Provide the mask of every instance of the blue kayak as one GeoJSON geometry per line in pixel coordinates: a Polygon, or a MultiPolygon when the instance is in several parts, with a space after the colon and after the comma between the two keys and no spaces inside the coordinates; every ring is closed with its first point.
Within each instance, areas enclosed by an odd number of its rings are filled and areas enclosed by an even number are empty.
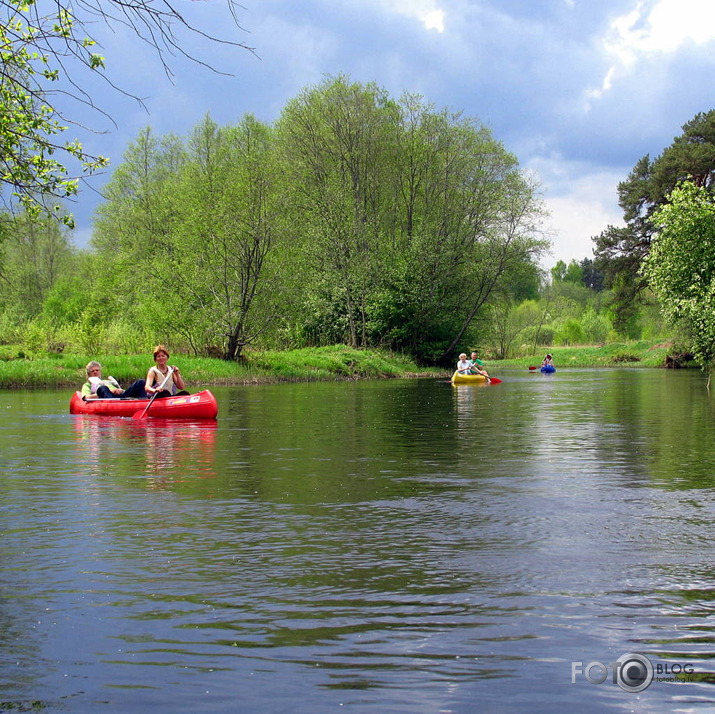
{"type": "Polygon", "coordinates": [[[556,369],[553,365],[545,365],[540,368],[541,373],[553,373],[557,370],[556,369]]]}

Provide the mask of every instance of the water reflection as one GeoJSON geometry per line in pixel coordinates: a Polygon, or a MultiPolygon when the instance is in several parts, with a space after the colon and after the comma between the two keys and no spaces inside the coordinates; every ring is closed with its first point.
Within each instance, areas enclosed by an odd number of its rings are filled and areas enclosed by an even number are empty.
{"type": "Polygon", "coordinates": [[[658,711],[714,704],[712,658],[715,576],[711,520],[715,499],[711,473],[713,406],[693,375],[561,370],[550,378],[515,373],[496,386],[454,388],[441,380],[285,385],[216,390],[222,415],[218,423],[194,424],[66,415],[47,395],[35,395],[32,410],[13,407],[15,418],[0,423],[0,526],[0,664],[5,674],[2,706],[18,708],[37,700],[50,709],[211,711],[326,711],[344,707],[363,712],[471,712],[477,707],[502,711],[658,711]],[[699,678],[689,685],[654,684],[636,698],[609,684],[571,683],[571,661],[612,661],[627,651],[643,652],[656,659],[694,663],[699,678]]]}
{"type": "Polygon", "coordinates": [[[140,465],[146,478],[146,485],[153,488],[164,488],[183,481],[190,474],[191,478],[215,476],[215,452],[217,429],[217,422],[210,420],[197,421],[156,419],[137,420],[118,417],[90,415],[76,415],[72,417],[74,429],[78,437],[76,444],[83,463],[92,475],[99,476],[106,467],[106,460],[124,460],[135,468],[140,465]]]}

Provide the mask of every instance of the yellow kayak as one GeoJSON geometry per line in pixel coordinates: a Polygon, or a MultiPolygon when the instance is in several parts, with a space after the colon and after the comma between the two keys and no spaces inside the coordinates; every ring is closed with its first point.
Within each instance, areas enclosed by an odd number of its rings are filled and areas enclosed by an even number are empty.
{"type": "Polygon", "coordinates": [[[487,378],[482,375],[476,374],[463,374],[457,371],[453,375],[451,380],[453,384],[474,384],[486,382],[487,378]]]}

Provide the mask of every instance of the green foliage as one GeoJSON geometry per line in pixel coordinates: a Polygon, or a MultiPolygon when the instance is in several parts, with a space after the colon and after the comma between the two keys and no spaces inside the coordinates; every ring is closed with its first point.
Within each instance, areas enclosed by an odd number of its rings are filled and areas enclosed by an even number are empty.
{"type": "Polygon", "coordinates": [[[15,217],[7,215],[3,218],[7,226],[8,235],[3,244],[0,262],[0,307],[15,314],[20,321],[30,320],[42,311],[44,301],[61,275],[70,272],[75,264],[75,252],[71,244],[68,232],[54,218],[23,213],[15,217]]]}
{"type": "Polygon", "coordinates": [[[670,194],[670,203],[663,206],[655,214],[654,219],[660,230],[653,242],[651,251],[643,266],[643,272],[661,304],[666,317],[673,322],[686,324],[692,340],[692,351],[702,366],[711,370],[715,359],[715,203],[707,190],[687,181],[670,194]]]}
{"type": "Polygon", "coordinates": [[[593,307],[589,307],[581,317],[580,321],[584,334],[584,342],[592,344],[606,342],[612,327],[610,322],[606,316],[596,312],[593,307]]]}
{"type": "Polygon", "coordinates": [[[42,304],[41,316],[43,321],[57,325],[66,325],[79,321],[83,312],[87,309],[92,297],[86,288],[85,284],[79,276],[66,275],[59,277],[49,289],[42,304]]]}
{"type": "MultiPolygon", "coordinates": [[[[576,367],[615,367],[624,365],[642,367],[664,367],[666,356],[679,349],[669,342],[651,341],[639,340],[641,341],[614,342],[601,346],[565,346],[549,349],[553,354],[557,368],[576,367]]],[[[544,355],[542,350],[525,352],[518,358],[504,361],[504,366],[518,366],[522,367],[540,362],[544,355]]]]}
{"type": "Polygon", "coordinates": [[[506,359],[514,354],[515,345],[525,343],[525,341],[533,342],[538,340],[538,335],[534,332],[534,328],[543,322],[543,310],[535,300],[527,300],[516,306],[508,300],[501,300],[493,305],[490,311],[490,330],[486,337],[490,354],[497,359],[506,359]]]}
{"type": "Polygon", "coordinates": [[[580,320],[573,318],[569,318],[562,323],[555,336],[555,343],[559,345],[574,345],[586,343],[586,334],[580,320]]]}
{"type": "Polygon", "coordinates": [[[234,126],[220,127],[207,116],[185,139],[142,131],[128,148],[105,190],[107,200],[98,210],[90,255],[76,256],[29,301],[17,299],[16,311],[26,304],[33,306],[23,319],[40,315],[45,323],[63,328],[65,348],[93,352],[143,349],[153,341],[171,341],[196,354],[213,353],[218,347],[227,359],[238,359],[250,346],[275,344],[324,345],[340,341],[359,348],[380,346],[407,352],[426,362],[452,361],[452,353],[463,340],[479,341],[501,300],[537,299],[541,275],[537,261],[547,244],[538,237],[543,210],[536,187],[520,170],[516,161],[480,122],[426,104],[418,97],[407,95],[395,102],[383,89],[338,77],[306,90],[288,104],[276,126],[268,126],[247,115],[234,126]]]}
{"type": "Polygon", "coordinates": [[[541,210],[533,188],[518,171],[516,161],[478,122],[425,105],[418,96],[405,95],[396,103],[375,85],[358,85],[340,76],[308,90],[288,104],[277,127],[291,192],[290,222],[300,233],[295,256],[304,271],[300,302],[304,309],[295,318],[316,325],[316,297],[328,294],[336,301],[317,323],[346,326],[346,341],[353,346],[381,344],[408,351],[428,361],[447,357],[465,335],[489,300],[518,274],[527,294],[533,294],[535,260],[545,244],[533,238],[541,210]]]}
{"type": "Polygon", "coordinates": [[[609,226],[595,239],[596,266],[605,273],[607,285],[612,288],[611,306],[614,312],[614,327],[623,334],[633,333],[634,318],[638,311],[637,301],[647,282],[639,268],[650,252],[652,238],[658,229],[654,214],[669,201],[669,195],[681,181],[689,181],[711,194],[715,177],[715,110],[697,115],[682,127],[683,133],[653,161],[647,154],[638,161],[625,181],[618,185],[619,202],[627,226],[620,228],[609,226]]]}
{"type": "Polygon", "coordinates": [[[640,362],[640,357],[632,352],[623,351],[615,354],[611,358],[613,362],[618,364],[629,363],[635,363],[640,362]]]}
{"type": "Polygon", "coordinates": [[[569,303],[573,306],[572,311],[577,312],[585,307],[590,301],[594,300],[594,292],[586,287],[581,283],[569,281],[554,281],[548,289],[549,293],[555,301],[563,302],[564,304],[569,303]]]}
{"type": "MultiPolygon", "coordinates": [[[[68,160],[77,160],[83,173],[92,173],[107,164],[105,157],[88,155],[76,140],[62,142],[59,137],[67,128],[50,100],[49,84],[57,81],[64,72],[63,54],[92,69],[102,66],[98,56],[90,50],[92,40],[77,35],[75,17],[68,9],[58,6],[48,16],[40,16],[37,3],[21,0],[3,0],[0,6],[3,16],[0,26],[0,52],[3,70],[0,74],[0,147],[3,158],[3,169],[0,173],[0,182],[12,188],[14,194],[32,215],[38,215],[39,206],[46,197],[61,199],[77,193],[77,179],[70,177],[62,161],[55,158],[58,154],[68,160]]],[[[67,223],[71,223],[70,216],[59,214],[67,223]]]]}
{"type": "Polygon", "coordinates": [[[568,265],[562,260],[559,260],[551,270],[552,279],[556,282],[561,282],[570,283],[578,285],[583,285],[584,281],[584,272],[582,266],[574,260],[571,260],[568,265]]]}
{"type": "Polygon", "coordinates": [[[12,344],[20,342],[23,325],[23,321],[15,314],[6,310],[0,311],[0,345],[5,344],[12,344]]]}
{"type": "MultiPolygon", "coordinates": [[[[59,211],[56,201],[77,193],[78,177],[69,175],[67,164],[76,165],[84,177],[107,165],[107,158],[88,154],[77,139],[62,141],[69,123],[86,125],[88,108],[102,114],[88,93],[86,78],[104,78],[105,57],[95,51],[96,41],[87,33],[87,27],[100,21],[112,30],[117,26],[137,29],[137,36],[154,49],[167,74],[172,74],[165,57],[180,55],[203,65],[207,63],[191,54],[195,43],[182,42],[181,31],[227,46],[245,47],[234,41],[213,36],[209,31],[199,28],[168,3],[155,4],[150,0],[106,0],[101,3],[41,3],[34,0],[0,0],[0,58],[2,65],[0,76],[0,146],[2,157],[1,182],[10,188],[27,212],[38,216],[43,207],[69,225],[73,224],[70,216],[59,211]],[[52,101],[57,94],[63,97],[61,113],[52,101]],[[80,118],[65,118],[76,108],[80,118]]],[[[235,0],[227,0],[226,4],[233,23],[237,21],[235,0]]]]}
{"type": "Polygon", "coordinates": [[[605,286],[605,276],[592,259],[584,258],[579,264],[581,269],[582,279],[584,286],[594,291],[599,292],[603,290],[605,286]]]}
{"type": "Polygon", "coordinates": [[[109,323],[104,321],[93,307],[91,306],[85,308],[77,321],[72,325],[75,338],[79,351],[85,354],[101,354],[105,352],[109,323]]]}
{"type": "Polygon", "coordinates": [[[45,350],[48,343],[53,336],[53,334],[48,335],[47,326],[39,322],[33,320],[26,324],[22,332],[22,341],[21,345],[25,353],[31,354],[45,350]]]}
{"type": "Polygon", "coordinates": [[[505,296],[494,302],[484,316],[486,329],[480,334],[470,335],[474,342],[481,342],[487,345],[491,357],[502,359],[532,351],[541,346],[605,343],[610,340],[617,341],[621,339],[613,332],[610,316],[604,305],[604,293],[573,283],[557,280],[546,287],[538,300],[529,300],[516,304],[505,296]]]}
{"type": "MultiPolygon", "coordinates": [[[[414,361],[400,354],[374,350],[355,350],[342,345],[327,347],[275,352],[248,351],[245,360],[233,361],[172,354],[172,362],[179,365],[191,389],[196,385],[241,384],[282,381],[304,381],[415,376],[444,376],[443,372],[420,369],[414,361]]],[[[28,356],[21,347],[14,345],[0,350],[0,388],[37,386],[78,388],[86,379],[84,368],[89,359],[96,359],[102,364],[107,375],[112,374],[122,385],[144,377],[152,362],[150,353],[122,355],[100,353],[55,355],[39,351],[28,356]]]]}

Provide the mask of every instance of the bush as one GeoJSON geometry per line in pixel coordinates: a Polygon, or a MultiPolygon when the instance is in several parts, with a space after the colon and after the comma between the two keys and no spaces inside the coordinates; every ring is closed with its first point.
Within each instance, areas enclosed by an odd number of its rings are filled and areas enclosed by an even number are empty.
{"type": "Polygon", "coordinates": [[[555,329],[551,326],[541,326],[540,328],[536,325],[532,325],[524,330],[519,337],[520,341],[530,349],[536,346],[549,346],[554,344],[555,336],[555,329]]]}
{"type": "Polygon", "coordinates": [[[615,363],[627,363],[640,362],[641,358],[633,353],[625,352],[619,352],[621,353],[616,353],[611,357],[611,361],[615,363]]]}
{"type": "Polygon", "coordinates": [[[559,345],[565,345],[584,344],[586,341],[586,336],[582,325],[580,321],[574,318],[570,318],[564,322],[558,331],[555,337],[555,343],[559,345]]]}
{"type": "Polygon", "coordinates": [[[16,316],[3,308],[0,312],[0,344],[17,344],[21,342],[22,338],[22,322],[18,320],[16,316]]]}
{"type": "Polygon", "coordinates": [[[588,309],[582,317],[581,321],[587,342],[592,344],[599,343],[605,343],[611,328],[611,324],[607,317],[600,315],[593,309],[588,309]]]}
{"type": "Polygon", "coordinates": [[[48,345],[54,341],[56,330],[48,327],[48,325],[39,319],[35,319],[26,323],[20,334],[20,344],[26,354],[34,354],[47,351],[48,345]]]}

